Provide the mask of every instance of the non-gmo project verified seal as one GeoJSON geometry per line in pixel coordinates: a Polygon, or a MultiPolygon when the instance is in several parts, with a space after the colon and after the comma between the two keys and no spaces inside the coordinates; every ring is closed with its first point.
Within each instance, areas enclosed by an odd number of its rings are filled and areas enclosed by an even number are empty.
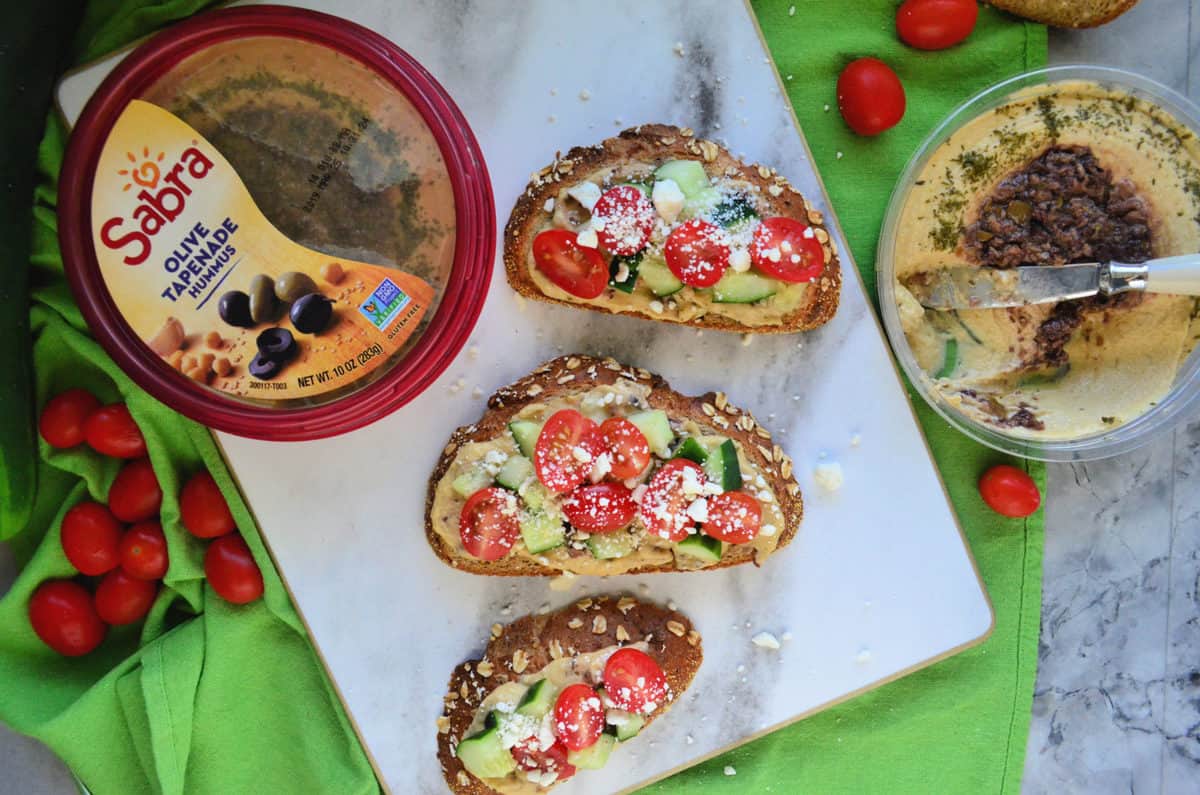
{"type": "Polygon", "coordinates": [[[385,278],[370,296],[360,305],[359,310],[373,325],[381,331],[385,330],[412,299],[389,279],[385,278]]]}

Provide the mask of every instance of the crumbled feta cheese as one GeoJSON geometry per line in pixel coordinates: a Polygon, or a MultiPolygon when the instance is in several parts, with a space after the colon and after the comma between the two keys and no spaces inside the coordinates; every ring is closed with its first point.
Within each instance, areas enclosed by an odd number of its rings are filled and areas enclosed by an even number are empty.
{"type": "Polygon", "coordinates": [[[623,283],[628,279],[630,271],[626,262],[623,259],[619,264],[616,273],[614,274],[613,281],[617,283],[623,283]]]}
{"type": "Polygon", "coordinates": [[[724,775],[729,776],[736,776],[736,769],[730,765],[726,765],[724,768],[724,775]]]}
{"type": "Polygon", "coordinates": [[[830,108],[830,106],[827,102],[823,107],[824,112],[829,112],[830,108]]]}
{"type": "Polygon", "coordinates": [[[780,641],[770,632],[763,631],[758,633],[751,638],[752,643],[758,647],[777,651],[780,647],[780,641]]]}
{"type": "Polygon", "coordinates": [[[587,101],[591,99],[591,94],[589,90],[585,88],[580,91],[578,96],[581,101],[587,101]]]}
{"type": "Polygon", "coordinates": [[[806,227],[802,233],[802,237],[807,239],[811,239],[815,237],[812,227],[806,227]]]}
{"type": "Polygon", "coordinates": [[[765,249],[762,253],[767,259],[773,262],[779,262],[781,259],[781,253],[779,247],[773,247],[769,249],[765,249]]]}
{"type": "Polygon", "coordinates": [[[781,636],[781,640],[785,642],[792,640],[792,635],[789,631],[785,631],[781,636]]]}
{"type": "Polygon", "coordinates": [[[486,454],[483,460],[483,467],[488,473],[493,476],[498,473],[509,458],[508,454],[500,450],[489,450],[486,454]]]}
{"type": "Polygon", "coordinates": [[[729,258],[729,265],[732,270],[739,273],[748,271],[751,266],[751,259],[748,249],[739,247],[731,250],[729,258]]]}
{"type": "Polygon", "coordinates": [[[611,471],[612,465],[612,454],[608,452],[604,452],[593,459],[592,464],[592,469],[590,475],[590,480],[594,483],[598,483],[611,471]]]}
{"type": "Polygon", "coordinates": [[[673,179],[655,180],[652,192],[652,201],[657,212],[664,222],[671,224],[676,220],[683,207],[685,200],[684,194],[673,179]]]}
{"type": "Polygon", "coordinates": [[[685,740],[686,744],[690,745],[694,743],[695,742],[694,737],[690,734],[689,734],[685,736],[685,740]]]}
{"type": "Polygon", "coordinates": [[[843,486],[844,480],[844,474],[841,465],[836,462],[822,462],[815,467],[814,472],[814,478],[817,484],[827,491],[832,492],[839,490],[843,486]]]}
{"type": "Polygon", "coordinates": [[[676,55],[680,57],[684,57],[686,53],[683,43],[677,40],[673,47],[673,51],[676,55]]]}
{"type": "Polygon", "coordinates": [[[638,485],[632,489],[631,498],[635,503],[640,505],[648,488],[648,485],[643,483],[638,485]]]}
{"type": "Polygon", "coordinates": [[[796,11],[796,9],[795,5],[791,5],[788,10],[788,14],[790,17],[795,15],[796,11]]]}
{"type": "Polygon", "coordinates": [[[776,525],[768,524],[763,525],[760,529],[760,534],[769,537],[774,535],[777,531],[776,525]]]}
{"type": "Polygon", "coordinates": [[[855,662],[859,664],[865,664],[871,661],[872,657],[871,650],[864,648],[857,653],[855,657],[855,662]]]}
{"type": "Polygon", "coordinates": [[[708,510],[707,501],[704,497],[695,500],[687,507],[686,512],[687,516],[697,522],[703,523],[708,520],[708,510]]]}
{"type": "Polygon", "coordinates": [[[773,197],[777,197],[781,195],[783,191],[783,187],[777,184],[773,184],[768,187],[768,193],[773,197]]]}
{"type": "Polygon", "coordinates": [[[592,456],[590,452],[581,446],[577,445],[571,449],[572,456],[577,462],[584,463],[588,463],[592,461],[592,456]]]}
{"type": "Polygon", "coordinates": [[[850,440],[850,447],[856,447],[860,446],[861,442],[861,434],[855,433],[850,440]]]}
{"type": "Polygon", "coordinates": [[[573,186],[567,190],[567,194],[576,200],[586,209],[591,212],[597,202],[602,194],[600,187],[595,183],[590,181],[586,181],[573,186]]]}
{"type": "Polygon", "coordinates": [[[743,334],[741,343],[743,347],[748,347],[753,343],[754,335],[750,333],[745,333],[747,334],[743,334]]]}
{"type": "Polygon", "coordinates": [[[589,226],[581,230],[577,235],[576,242],[579,246],[593,249],[598,248],[598,237],[595,229],[589,226]]]}
{"type": "Polygon", "coordinates": [[[836,160],[840,160],[844,157],[843,152],[837,150],[836,155],[836,160]]]}
{"type": "Polygon", "coordinates": [[[648,306],[651,310],[653,312],[657,314],[662,312],[664,308],[662,302],[657,300],[653,300],[649,302],[648,306]]]}
{"type": "Polygon", "coordinates": [[[555,123],[556,121],[556,116],[552,114],[550,114],[547,118],[547,122],[551,124],[555,123]]]}

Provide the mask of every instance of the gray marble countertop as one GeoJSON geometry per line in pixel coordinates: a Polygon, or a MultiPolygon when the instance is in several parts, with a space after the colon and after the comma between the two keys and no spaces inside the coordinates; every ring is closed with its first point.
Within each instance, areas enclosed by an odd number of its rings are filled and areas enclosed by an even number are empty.
{"type": "MultiPolygon", "coordinates": [[[[1200,420],[1137,451],[1101,462],[1050,466],[1048,477],[1043,609],[1038,671],[1023,787],[1026,793],[1194,793],[1200,790],[1200,420]]],[[[1160,81],[1200,102],[1200,0],[1143,0],[1134,10],[1098,31],[1051,31],[1051,63],[1092,62],[1125,67],[1160,81]]],[[[0,726],[0,794],[76,793],[71,774],[45,748],[0,726]]],[[[0,592],[15,575],[5,546],[0,543],[0,592]]]]}

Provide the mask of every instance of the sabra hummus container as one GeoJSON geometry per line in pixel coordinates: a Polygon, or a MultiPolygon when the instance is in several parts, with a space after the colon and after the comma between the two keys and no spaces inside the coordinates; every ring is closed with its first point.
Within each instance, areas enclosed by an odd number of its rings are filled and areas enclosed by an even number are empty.
{"type": "Polygon", "coordinates": [[[1130,450],[1200,411],[1200,302],[1186,296],[1135,295],[1008,309],[967,309],[955,313],[924,310],[905,286],[931,270],[966,262],[1004,267],[1035,261],[1047,264],[1105,259],[1127,262],[1200,251],[1200,109],[1179,94],[1150,80],[1111,67],[1067,66],[1029,72],[987,89],[955,110],[925,141],[900,178],[887,211],[877,253],[880,308],[887,334],[903,370],[922,396],[948,423],[980,442],[1023,457],[1054,461],[1088,460],[1130,450]]]}
{"type": "Polygon", "coordinates": [[[463,346],[481,310],[492,272],[495,238],[493,199],[483,156],[461,112],[434,78],[407,54],[374,32],[336,17],[291,8],[261,6],[209,12],[177,25],[138,46],[107,78],[86,106],[72,135],[60,180],[59,233],[69,280],[85,317],[101,344],[137,383],[170,407],[220,431],[269,440],[304,440],[342,433],[382,417],[416,396],[439,375],[463,346]]]}

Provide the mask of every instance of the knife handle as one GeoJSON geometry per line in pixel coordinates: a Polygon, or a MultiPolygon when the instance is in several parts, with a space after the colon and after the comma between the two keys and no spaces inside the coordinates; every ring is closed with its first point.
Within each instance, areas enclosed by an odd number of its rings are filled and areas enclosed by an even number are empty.
{"type": "Polygon", "coordinates": [[[1145,280],[1145,288],[1146,292],[1200,296],[1200,254],[1186,254],[1150,260],[1142,264],[1146,267],[1145,280]]]}

